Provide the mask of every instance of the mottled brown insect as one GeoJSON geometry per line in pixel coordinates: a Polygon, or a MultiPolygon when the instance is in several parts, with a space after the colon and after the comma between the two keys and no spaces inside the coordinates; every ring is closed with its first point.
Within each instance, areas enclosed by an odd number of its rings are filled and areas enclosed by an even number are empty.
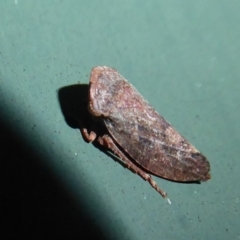
{"type": "Polygon", "coordinates": [[[167,194],[157,186],[156,182],[152,179],[150,173],[160,177],[175,181],[185,182],[200,181],[205,181],[210,179],[210,165],[205,156],[201,154],[198,150],[185,139],[161,116],[156,112],[131,84],[114,69],[104,66],[98,66],[93,68],[90,76],[89,97],[89,111],[95,120],[99,120],[106,128],[106,133],[100,133],[96,128],[88,129],[85,128],[81,129],[83,135],[85,139],[91,142],[95,140],[102,145],[106,147],[119,157],[127,167],[135,172],[150,183],[164,198],[167,194]]]}

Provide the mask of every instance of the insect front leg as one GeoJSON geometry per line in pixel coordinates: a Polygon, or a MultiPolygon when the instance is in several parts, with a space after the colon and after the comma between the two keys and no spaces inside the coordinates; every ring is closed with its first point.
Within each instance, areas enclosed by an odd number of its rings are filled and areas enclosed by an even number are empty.
{"type": "Polygon", "coordinates": [[[81,128],[80,130],[82,134],[82,135],[87,142],[92,142],[96,139],[97,135],[94,131],[92,131],[89,133],[88,134],[87,128],[81,128]]]}
{"type": "Polygon", "coordinates": [[[98,138],[99,143],[109,149],[113,151],[113,153],[117,155],[123,162],[128,168],[132,170],[139,175],[145,180],[149,182],[151,186],[165,198],[167,195],[167,193],[165,192],[157,186],[157,183],[152,179],[151,175],[150,175],[145,172],[135,164],[127,157],[124,154],[113,141],[112,138],[107,135],[103,135],[103,136],[98,138]]]}

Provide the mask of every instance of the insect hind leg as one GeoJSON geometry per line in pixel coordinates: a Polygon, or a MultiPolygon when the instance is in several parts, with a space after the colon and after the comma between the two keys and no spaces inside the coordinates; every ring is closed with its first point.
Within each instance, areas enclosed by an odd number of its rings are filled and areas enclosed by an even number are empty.
{"type": "Polygon", "coordinates": [[[114,154],[118,156],[126,166],[129,170],[130,169],[139,175],[145,180],[148,181],[153,188],[162,195],[163,199],[167,197],[167,193],[162,190],[162,189],[158,187],[157,183],[152,179],[151,175],[150,175],[145,172],[135,164],[125,155],[122,152],[117,145],[113,142],[112,138],[107,135],[103,135],[103,136],[98,138],[98,142],[102,145],[111,150],[114,154]]]}

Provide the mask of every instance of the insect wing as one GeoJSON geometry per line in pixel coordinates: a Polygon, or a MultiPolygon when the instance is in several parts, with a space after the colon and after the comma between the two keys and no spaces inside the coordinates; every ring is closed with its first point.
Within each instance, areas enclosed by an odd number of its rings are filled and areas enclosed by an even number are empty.
{"type": "Polygon", "coordinates": [[[204,181],[210,179],[210,165],[207,159],[193,146],[185,139],[161,116],[147,103],[134,87],[115,70],[107,67],[99,67],[95,73],[91,78],[90,85],[90,111],[93,115],[101,117],[110,134],[118,146],[136,162],[142,167],[155,175],[172,180],[179,181],[204,181]]]}

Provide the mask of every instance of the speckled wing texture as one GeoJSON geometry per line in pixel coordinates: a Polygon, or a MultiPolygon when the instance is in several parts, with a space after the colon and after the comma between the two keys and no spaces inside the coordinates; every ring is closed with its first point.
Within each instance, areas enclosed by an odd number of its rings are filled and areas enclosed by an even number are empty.
{"type": "Polygon", "coordinates": [[[156,112],[131,84],[114,69],[105,66],[99,67],[93,68],[90,79],[89,101],[89,110],[93,115],[102,119],[110,135],[117,145],[139,165],[151,173],[160,177],[176,181],[205,181],[210,179],[210,165],[205,156],[201,154],[198,150],[185,139],[161,116],[156,112]]]}

